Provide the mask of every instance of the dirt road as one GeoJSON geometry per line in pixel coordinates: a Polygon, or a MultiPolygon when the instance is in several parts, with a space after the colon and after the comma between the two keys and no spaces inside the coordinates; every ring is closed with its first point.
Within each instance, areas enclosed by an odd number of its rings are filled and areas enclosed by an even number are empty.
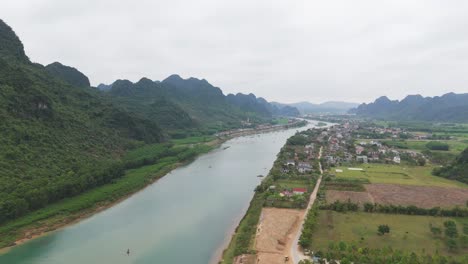
{"type": "MultiPolygon", "coordinates": [[[[319,164],[320,176],[310,197],[308,205],[305,211],[302,215],[301,219],[301,223],[296,231],[293,242],[291,245],[290,254],[292,263],[296,264],[301,260],[306,259],[310,259],[310,257],[305,255],[304,253],[298,244],[300,236],[302,232],[302,226],[304,225],[305,217],[315,201],[317,194],[322,178],[322,176],[323,172],[321,163],[319,161],[319,164]]],[[[323,147],[321,147],[320,150],[318,159],[320,160],[322,153],[323,147]]]]}

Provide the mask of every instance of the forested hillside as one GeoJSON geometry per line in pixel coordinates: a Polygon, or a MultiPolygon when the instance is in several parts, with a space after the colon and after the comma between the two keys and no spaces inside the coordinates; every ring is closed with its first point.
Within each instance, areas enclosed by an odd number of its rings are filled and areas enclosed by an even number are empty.
{"type": "Polygon", "coordinates": [[[0,223],[15,218],[64,198],[74,196],[97,186],[112,182],[123,175],[125,167],[147,164],[150,160],[144,160],[135,164],[127,162],[121,158],[131,149],[147,144],[165,141],[170,137],[180,137],[209,134],[225,129],[241,127],[242,121],[249,119],[252,123],[269,121],[273,114],[278,114],[265,99],[255,98],[256,106],[248,108],[241,100],[235,103],[230,101],[219,88],[213,86],[206,81],[193,78],[183,79],[175,74],[160,82],[144,78],[136,83],[125,80],[117,80],[111,85],[100,85],[98,89],[90,87],[89,79],[77,69],[56,62],[46,66],[30,62],[24,51],[23,44],[10,27],[0,19],[0,121],[0,192],[0,223]]]}
{"type": "Polygon", "coordinates": [[[468,184],[468,148],[467,148],[460,154],[452,164],[439,168],[438,168],[434,170],[434,174],[442,177],[463,182],[468,184]]]}
{"type": "Polygon", "coordinates": [[[58,62],[54,62],[46,66],[45,68],[49,73],[51,75],[63,80],[64,81],[73,86],[80,87],[90,87],[90,83],[88,77],[76,69],[72,67],[66,66],[58,62]]]}
{"type": "Polygon", "coordinates": [[[51,76],[43,66],[31,63],[25,54],[22,43],[10,27],[0,19],[0,132],[0,222],[14,218],[63,198],[75,195],[95,186],[109,182],[124,172],[117,159],[130,147],[138,144],[160,142],[164,136],[162,131],[155,122],[137,116],[117,106],[102,96],[93,88],[75,87],[51,76]]]}
{"type": "Polygon", "coordinates": [[[384,96],[380,97],[372,103],[368,104],[362,104],[354,109],[350,110],[350,113],[354,113],[358,115],[391,120],[410,120],[433,121],[468,122],[468,94],[461,94],[449,93],[438,97],[423,97],[420,95],[410,95],[400,101],[396,100],[391,100],[384,96]]]}
{"type": "Polygon", "coordinates": [[[133,112],[140,113],[147,118],[156,121],[173,136],[177,137],[191,135],[211,133],[240,126],[242,121],[248,119],[252,122],[265,122],[274,115],[295,116],[299,114],[296,108],[290,107],[280,108],[268,103],[264,98],[258,98],[252,94],[247,95],[241,94],[225,96],[220,88],[214,86],[204,79],[190,78],[184,79],[177,75],[172,75],[160,82],[144,78],[135,83],[125,80],[118,80],[110,85],[101,84],[97,86],[120,105],[133,112]]]}

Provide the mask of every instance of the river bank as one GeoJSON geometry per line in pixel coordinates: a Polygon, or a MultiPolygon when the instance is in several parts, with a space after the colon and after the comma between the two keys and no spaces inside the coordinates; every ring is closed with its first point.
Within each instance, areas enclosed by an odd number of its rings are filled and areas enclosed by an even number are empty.
{"type": "Polygon", "coordinates": [[[303,253],[299,251],[297,246],[306,213],[314,202],[321,179],[322,170],[320,162],[322,155],[322,144],[310,144],[311,139],[315,139],[322,130],[317,130],[289,138],[281,150],[268,175],[257,188],[249,207],[233,233],[230,241],[217,262],[221,264],[245,263],[252,264],[261,259],[264,263],[284,263],[286,255],[295,263],[303,257],[303,253]],[[276,198],[280,197],[287,197],[298,186],[303,190],[309,190],[308,204],[303,206],[292,203],[290,199],[276,198]],[[289,157],[297,156],[298,151],[305,154],[300,162],[296,160],[294,165],[284,165],[289,157]],[[306,173],[297,170],[298,164],[311,164],[314,169],[306,173]],[[275,199],[279,199],[279,203],[275,203],[275,199]]]}
{"type": "Polygon", "coordinates": [[[207,142],[199,143],[209,147],[199,153],[192,159],[182,162],[175,161],[159,162],[155,164],[127,171],[125,175],[114,183],[101,186],[75,197],[69,198],[37,211],[23,217],[0,226],[0,254],[6,252],[14,247],[22,244],[30,240],[41,237],[52,232],[75,224],[109,208],[125,200],[144,189],[175,169],[188,164],[200,155],[206,153],[215,149],[228,140],[242,136],[270,132],[278,130],[287,129],[290,125],[286,126],[279,126],[234,134],[219,137],[207,142]]]}
{"type": "MultiPolygon", "coordinates": [[[[266,175],[278,152],[286,140],[298,130],[304,130],[313,125],[302,128],[295,128],[269,133],[235,138],[223,143],[222,146],[198,157],[195,161],[171,171],[168,177],[161,177],[156,184],[151,185],[109,208],[65,228],[62,228],[13,248],[7,253],[0,255],[0,263],[32,264],[81,263],[183,263],[204,264],[209,263],[217,249],[229,237],[228,233],[236,226],[254,192],[261,179],[258,175],[266,175]],[[130,256],[125,255],[128,247],[132,252],[130,256]]],[[[157,168],[132,170],[133,176],[126,179],[132,179],[152,171],[158,172],[163,166],[157,168]]],[[[193,144],[194,140],[187,140],[188,146],[193,144]]]]}

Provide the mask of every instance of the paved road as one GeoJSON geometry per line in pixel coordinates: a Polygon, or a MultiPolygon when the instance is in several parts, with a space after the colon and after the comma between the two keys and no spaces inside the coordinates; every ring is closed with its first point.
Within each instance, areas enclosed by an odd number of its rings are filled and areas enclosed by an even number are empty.
{"type": "MultiPolygon", "coordinates": [[[[322,178],[323,171],[322,168],[320,161],[319,164],[320,176],[310,197],[308,205],[302,218],[301,227],[297,232],[295,236],[294,240],[291,246],[290,254],[292,263],[296,264],[301,260],[306,259],[310,259],[310,257],[305,255],[304,254],[302,250],[298,244],[300,236],[302,232],[302,227],[304,224],[307,213],[310,209],[315,201],[317,194],[322,178]]],[[[322,151],[323,147],[321,147],[319,153],[319,157],[319,161],[322,155],[322,151]]]]}

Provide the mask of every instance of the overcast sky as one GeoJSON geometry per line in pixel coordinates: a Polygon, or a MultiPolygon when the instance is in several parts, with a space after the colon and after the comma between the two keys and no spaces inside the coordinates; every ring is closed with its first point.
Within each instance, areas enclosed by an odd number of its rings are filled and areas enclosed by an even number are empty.
{"type": "Polygon", "coordinates": [[[136,81],[143,77],[159,81],[174,73],[187,77],[204,78],[227,93],[252,93],[270,100],[284,102],[306,101],[319,102],[334,100],[366,102],[384,94],[393,99],[400,99],[406,95],[419,93],[426,96],[440,95],[447,92],[468,92],[468,1],[407,1],[357,1],[236,0],[231,1],[213,0],[138,0],[127,1],[105,0],[17,0],[1,2],[0,17],[14,29],[21,39],[31,60],[45,65],[57,61],[77,68],[88,76],[92,84],[111,83],[118,78],[136,81]]]}

